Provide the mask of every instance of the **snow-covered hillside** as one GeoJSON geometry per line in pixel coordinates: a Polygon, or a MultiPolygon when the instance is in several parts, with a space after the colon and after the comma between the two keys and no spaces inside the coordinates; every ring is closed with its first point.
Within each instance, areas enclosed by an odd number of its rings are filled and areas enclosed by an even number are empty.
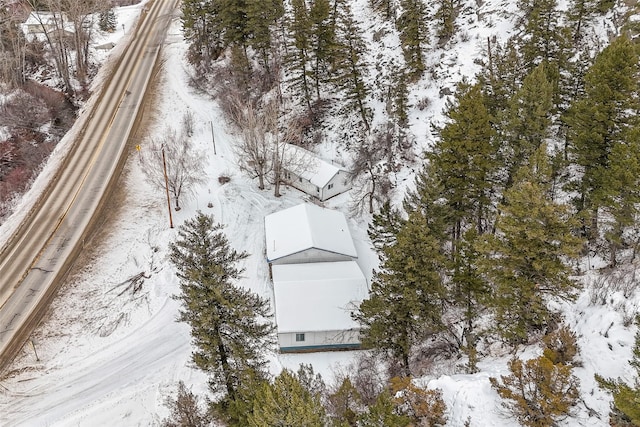
{"type": "MultiPolygon", "coordinates": [[[[189,327],[175,321],[179,305],[172,297],[178,292],[178,281],[167,257],[168,243],[176,237],[176,229],[169,229],[165,197],[145,181],[137,152],[132,150],[122,180],[121,204],[113,213],[51,308],[49,316],[12,366],[10,374],[0,381],[0,426],[132,426],[157,424],[168,412],[163,402],[173,392],[179,379],[203,396],[207,391],[206,377],[191,365],[189,327]],[[145,277],[138,291],[128,285],[141,274],[145,277]]],[[[207,160],[207,184],[198,188],[196,197],[183,203],[183,209],[172,214],[177,226],[200,210],[226,225],[225,231],[233,247],[249,252],[242,285],[268,298],[273,298],[265,256],[263,229],[263,216],[305,201],[305,195],[291,188],[283,188],[283,197],[275,198],[269,190],[262,191],[238,171],[232,148],[233,137],[213,99],[189,87],[189,68],[184,59],[186,45],[182,38],[179,19],[173,20],[163,54],[162,76],[157,85],[149,136],[159,136],[167,126],[179,129],[184,112],[191,111],[195,118],[194,144],[207,160]],[[230,183],[219,184],[218,176],[231,176],[230,183]]],[[[596,290],[600,284],[597,270],[592,269],[585,276],[585,290],[577,300],[562,307],[569,326],[578,334],[582,365],[574,371],[581,381],[582,400],[574,416],[561,422],[562,426],[607,426],[610,397],[596,386],[593,373],[632,380],[629,364],[634,331],[629,320],[640,304],[640,296],[620,286],[604,297],[596,290]]],[[[458,21],[463,29],[445,47],[430,49],[426,76],[411,88],[410,102],[413,106],[428,98],[427,109],[412,108],[409,123],[419,151],[433,142],[430,125],[441,122],[446,92],[465,76],[471,78],[480,69],[474,60],[482,56],[488,36],[504,40],[514,31],[515,2],[504,0],[466,0],[458,21]]],[[[505,349],[495,348],[493,354],[479,360],[479,374],[462,374],[463,359],[434,367],[433,372],[419,380],[422,385],[442,389],[450,426],[463,426],[468,419],[471,426],[514,426],[518,424],[501,408],[499,396],[490,386],[489,377],[508,374],[507,361],[514,356],[505,349]]],[[[376,63],[392,62],[401,56],[398,38],[368,7],[368,0],[354,0],[354,10],[367,36],[372,79],[376,79],[376,63]]],[[[271,371],[276,374],[284,367],[296,369],[299,363],[309,363],[330,383],[333,370],[346,366],[359,352],[341,352],[283,355],[269,353],[271,371]]],[[[360,266],[369,279],[378,262],[366,232],[368,218],[349,218],[349,226],[355,241],[360,266]]],[[[325,206],[347,212],[348,193],[332,198],[325,206]]],[[[539,355],[539,347],[523,348],[516,355],[524,359],[539,355]]],[[[604,34],[609,24],[606,17],[594,24],[593,35],[604,34]]],[[[0,229],[0,237],[6,238],[12,224],[16,224],[19,213],[0,229]]],[[[121,22],[143,6],[119,9],[121,22]]],[[[405,185],[411,186],[411,168],[403,172],[405,185]]],[[[374,101],[371,105],[375,112],[385,108],[374,101]]],[[[53,155],[50,168],[61,156],[53,155]]],[[[597,259],[589,262],[598,268],[597,259]]]]}

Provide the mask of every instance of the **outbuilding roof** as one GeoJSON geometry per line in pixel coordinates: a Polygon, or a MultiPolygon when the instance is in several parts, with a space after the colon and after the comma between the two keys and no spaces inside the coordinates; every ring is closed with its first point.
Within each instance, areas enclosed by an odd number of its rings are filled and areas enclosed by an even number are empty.
{"type": "Polygon", "coordinates": [[[339,211],[323,208],[313,204],[304,203],[266,216],[265,221],[265,229],[267,258],[269,262],[312,248],[340,254],[356,258],[357,254],[344,214],[339,211]]]}
{"type": "Polygon", "coordinates": [[[329,331],[357,329],[359,325],[351,318],[351,314],[368,295],[368,291],[365,277],[355,261],[276,265],[272,266],[275,300],[275,310],[278,333],[329,331]]]}
{"type": "Polygon", "coordinates": [[[286,144],[285,149],[285,163],[290,171],[303,178],[320,188],[324,188],[338,172],[342,170],[347,171],[342,167],[320,158],[314,153],[301,147],[290,144],[286,144]]]}

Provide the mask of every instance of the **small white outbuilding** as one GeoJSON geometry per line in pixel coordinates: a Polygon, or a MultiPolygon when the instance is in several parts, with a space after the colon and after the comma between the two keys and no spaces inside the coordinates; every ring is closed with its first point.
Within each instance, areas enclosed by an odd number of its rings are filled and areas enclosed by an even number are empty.
{"type": "Polygon", "coordinates": [[[305,203],[265,216],[266,255],[268,263],[272,265],[283,264],[345,261],[350,261],[357,258],[356,250],[344,214],[338,211],[324,208],[308,203],[305,203]]]}
{"type": "Polygon", "coordinates": [[[284,160],[285,170],[283,176],[283,181],[287,184],[323,201],[349,190],[352,186],[351,177],[347,170],[340,165],[321,159],[315,154],[301,147],[289,144],[284,147],[284,160]]]}
{"type": "Polygon", "coordinates": [[[275,311],[280,352],[322,351],[327,350],[354,349],[360,347],[359,326],[351,317],[351,313],[357,309],[361,301],[367,297],[368,289],[365,277],[355,261],[276,265],[272,267],[275,301],[275,311]]]}

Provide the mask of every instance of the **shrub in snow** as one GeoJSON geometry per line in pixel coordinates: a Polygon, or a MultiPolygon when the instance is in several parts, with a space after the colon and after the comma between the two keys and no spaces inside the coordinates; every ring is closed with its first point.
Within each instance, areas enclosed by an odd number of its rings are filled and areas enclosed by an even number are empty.
{"type": "Polygon", "coordinates": [[[394,401],[399,412],[409,418],[412,423],[411,425],[430,427],[442,426],[446,424],[448,418],[445,416],[446,406],[442,397],[442,391],[438,389],[434,390],[425,390],[415,385],[410,377],[398,378],[400,377],[391,378],[391,389],[395,396],[394,401]]]}
{"type": "Polygon", "coordinates": [[[178,382],[177,397],[168,397],[165,402],[170,411],[170,415],[161,422],[161,427],[202,427],[210,425],[207,420],[206,411],[200,408],[199,397],[191,392],[191,390],[187,389],[183,381],[178,382]]]}
{"type": "Polygon", "coordinates": [[[572,367],[561,364],[555,364],[548,357],[543,356],[524,362],[518,359],[514,359],[508,363],[511,374],[500,378],[490,378],[491,384],[505,401],[501,404],[526,427],[543,427],[555,425],[557,421],[568,415],[579,398],[579,381],[572,373],[572,367]]]}
{"type": "Polygon", "coordinates": [[[579,366],[575,360],[575,358],[579,351],[576,338],[576,334],[566,326],[563,326],[557,330],[543,337],[543,342],[546,347],[544,350],[544,356],[551,360],[555,364],[559,364],[575,366],[579,366]]]}

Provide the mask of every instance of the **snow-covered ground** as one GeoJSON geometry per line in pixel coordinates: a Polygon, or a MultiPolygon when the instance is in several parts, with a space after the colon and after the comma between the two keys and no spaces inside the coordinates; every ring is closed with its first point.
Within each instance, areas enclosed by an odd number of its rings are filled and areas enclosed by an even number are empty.
{"type": "MultiPolygon", "coordinates": [[[[0,382],[0,426],[131,426],[156,424],[168,413],[163,402],[174,390],[179,379],[202,395],[206,393],[206,377],[191,366],[189,327],[175,321],[180,304],[171,297],[178,292],[178,281],[167,258],[168,244],[178,233],[169,227],[165,196],[145,181],[137,153],[132,152],[121,181],[126,190],[122,204],[85,257],[84,267],[71,276],[52,307],[51,314],[34,335],[33,342],[14,363],[12,374],[0,382]],[[146,278],[137,293],[127,287],[127,280],[143,272],[146,278]]],[[[241,284],[268,298],[273,298],[265,257],[263,216],[299,203],[306,198],[295,189],[283,188],[283,197],[276,198],[239,173],[232,148],[233,139],[214,101],[188,86],[188,69],[184,59],[186,46],[181,36],[179,20],[173,21],[164,51],[163,76],[158,88],[156,115],[150,127],[150,136],[161,135],[167,126],[179,129],[184,111],[193,113],[196,125],[192,140],[207,160],[208,182],[197,190],[197,195],[172,216],[177,227],[200,210],[226,225],[225,232],[234,247],[252,254],[243,264],[246,270],[241,284]],[[231,181],[223,186],[217,182],[220,175],[231,176],[231,181]],[[216,155],[213,151],[211,124],[215,135],[216,155]]],[[[625,327],[621,307],[630,310],[638,305],[638,296],[625,299],[620,290],[600,305],[592,305],[588,290],[574,303],[563,307],[569,325],[578,333],[583,366],[574,371],[581,381],[584,404],[579,404],[576,416],[561,422],[567,426],[607,426],[610,398],[595,385],[593,374],[631,379],[630,359],[634,328],[625,327]],[[587,406],[600,415],[589,417],[587,406]]],[[[448,408],[449,425],[462,426],[468,418],[473,426],[511,426],[518,425],[501,409],[498,395],[491,389],[488,378],[507,373],[506,363],[512,356],[505,350],[479,361],[480,373],[472,375],[461,374],[454,364],[420,380],[425,386],[442,388],[448,408]]],[[[452,87],[464,75],[471,76],[478,70],[472,59],[482,54],[482,44],[488,35],[507,36],[512,24],[508,14],[494,14],[491,26],[477,24],[467,29],[469,40],[433,59],[434,72],[443,78],[437,83],[425,83],[414,92],[413,103],[427,96],[432,100],[428,109],[411,114],[412,131],[421,145],[430,143],[430,123],[440,121],[445,98],[438,96],[441,87],[452,87]]],[[[296,369],[299,363],[309,363],[329,381],[333,370],[352,361],[359,352],[338,352],[292,355],[279,355],[274,352],[269,355],[274,375],[283,367],[296,369]]],[[[348,218],[359,257],[358,262],[368,279],[378,260],[368,241],[366,218],[348,218]]],[[[119,8],[118,30],[98,42],[123,40],[122,22],[129,30],[142,5],[119,8]]],[[[325,206],[347,212],[348,193],[331,199],[325,206]]],[[[380,54],[397,55],[397,41],[384,39],[378,46],[380,54]]],[[[45,171],[52,170],[61,157],[68,137],[61,143],[45,171]]],[[[496,0],[484,2],[481,12],[488,14],[505,5],[496,0]]],[[[0,241],[6,238],[10,229],[19,219],[18,213],[0,229],[0,241]]],[[[536,357],[540,349],[528,347],[517,354],[523,358],[536,357]]],[[[366,0],[358,0],[355,12],[366,14],[366,0]]],[[[38,191],[38,181],[33,192],[22,201],[25,207],[38,191]]]]}

